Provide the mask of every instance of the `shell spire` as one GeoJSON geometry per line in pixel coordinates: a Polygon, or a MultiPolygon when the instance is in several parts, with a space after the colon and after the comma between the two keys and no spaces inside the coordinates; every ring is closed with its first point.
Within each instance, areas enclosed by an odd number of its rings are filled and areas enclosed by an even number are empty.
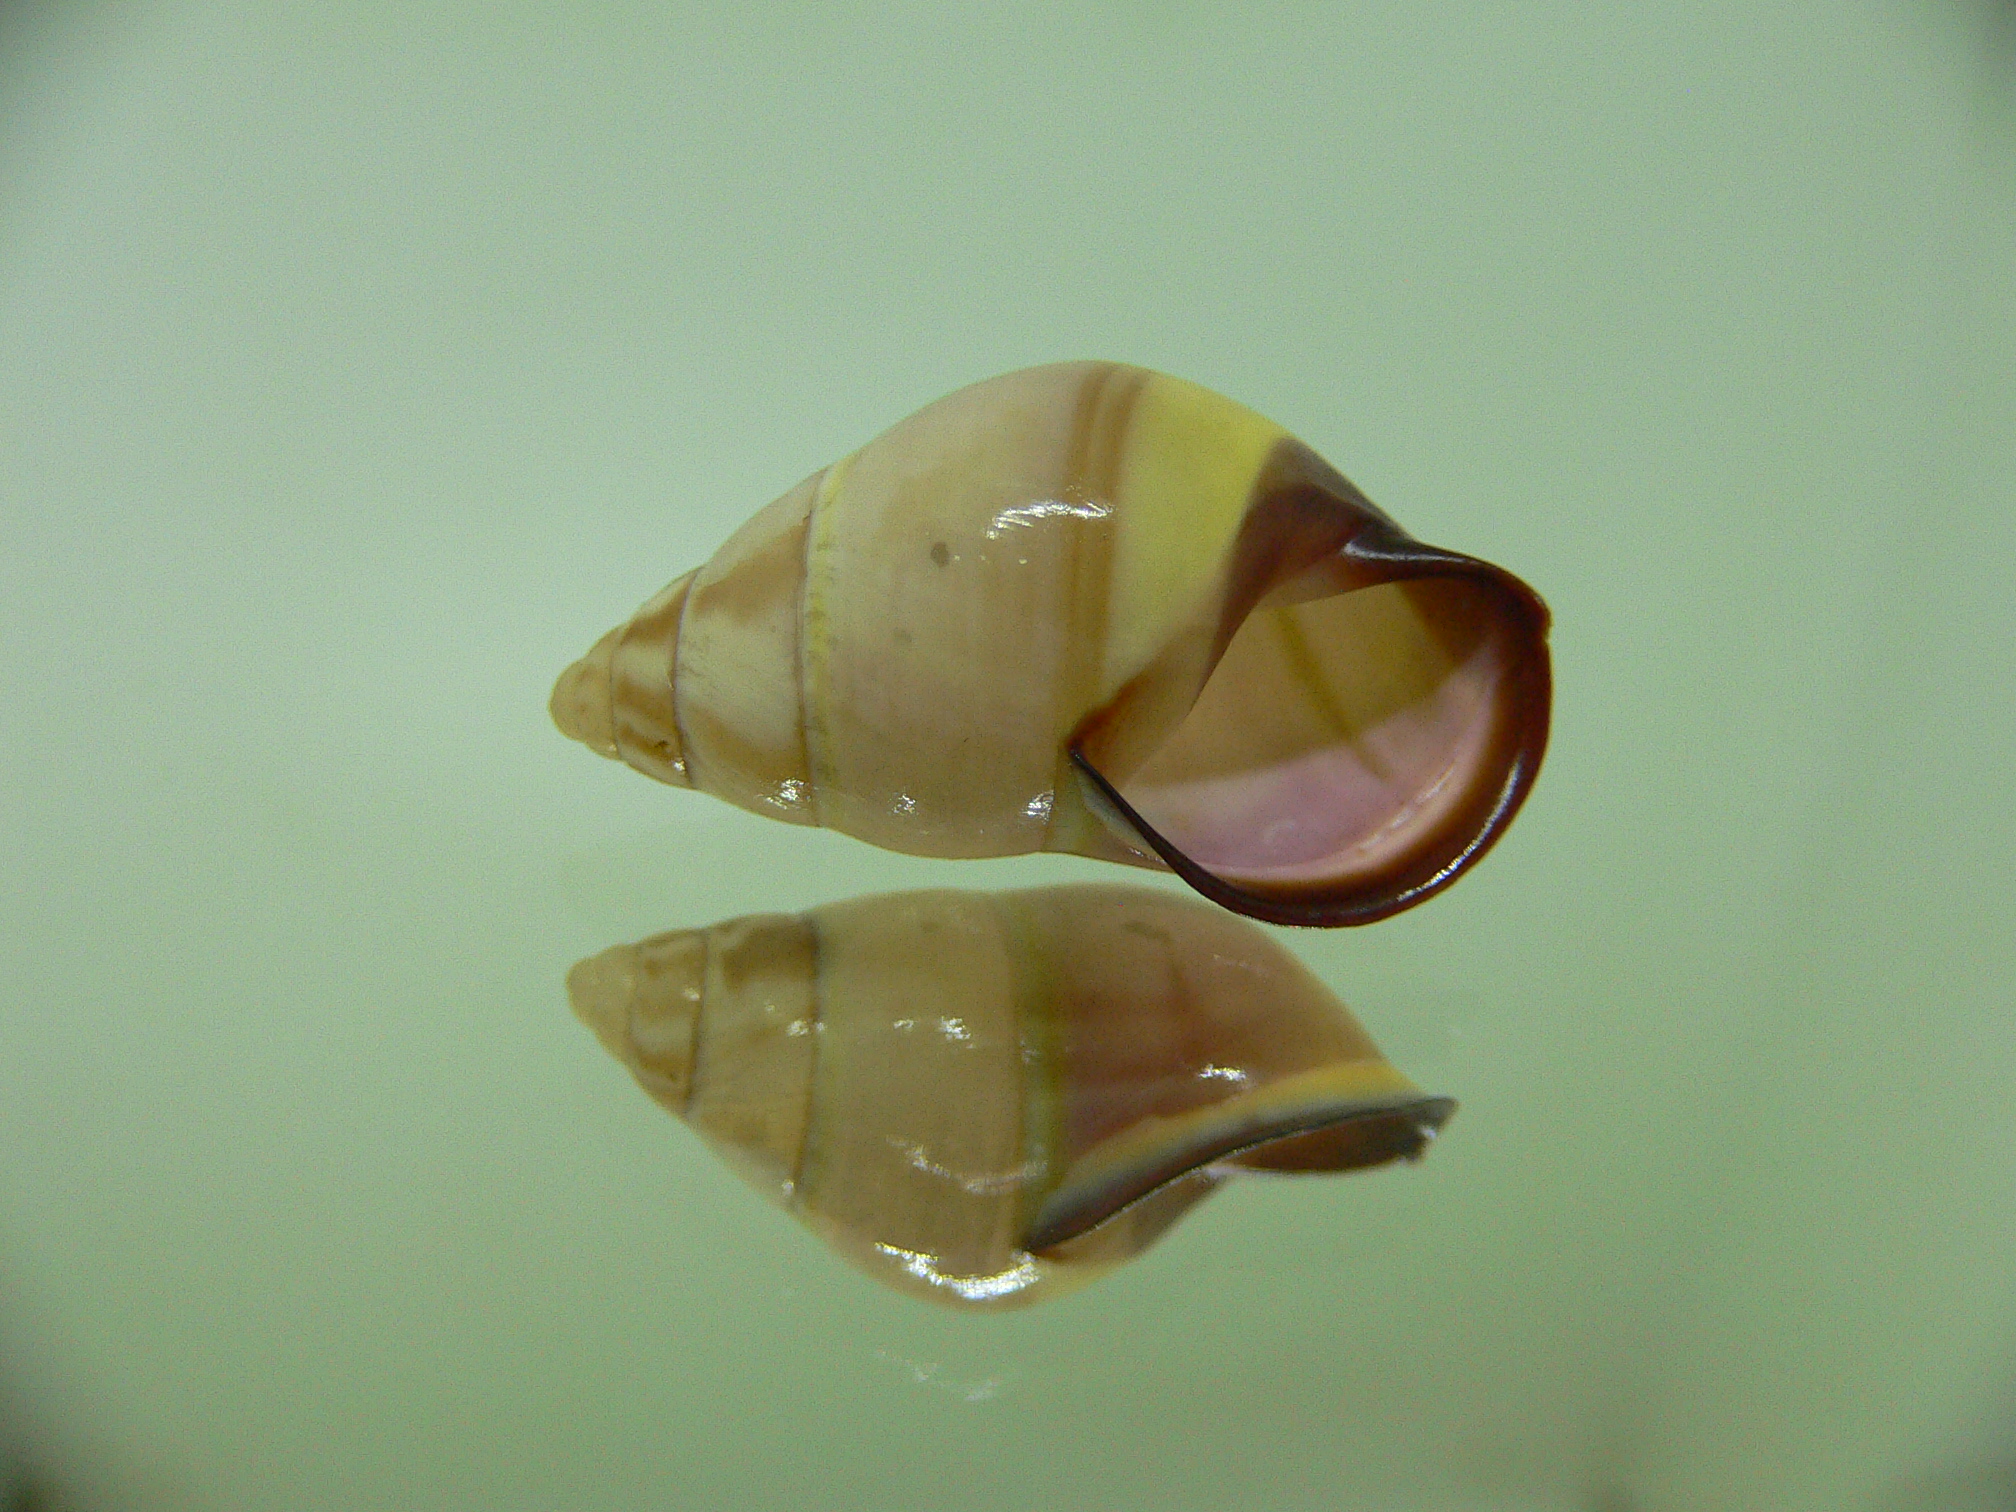
{"type": "Polygon", "coordinates": [[[665,782],[702,789],[760,814],[834,828],[891,850],[970,858],[1050,849],[1173,872],[1236,912],[1287,924],[1361,924],[1408,907],[1454,881],[1504,832],[1526,796],[1545,750],[1551,693],[1545,606],[1503,568],[1415,542],[1313,451],[1259,415],[1191,383],[1119,364],[1071,363],[1007,374],[942,398],[760,511],[703,566],[665,589],[561,676],[551,708],[562,731],[665,782]]]}

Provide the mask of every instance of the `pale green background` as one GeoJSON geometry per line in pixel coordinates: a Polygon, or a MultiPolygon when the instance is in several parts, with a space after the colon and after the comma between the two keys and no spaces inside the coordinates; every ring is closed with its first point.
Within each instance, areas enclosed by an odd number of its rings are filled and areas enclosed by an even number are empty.
{"type": "Polygon", "coordinates": [[[366,6],[250,1],[0,7],[0,1357],[16,1455],[61,1507],[115,1509],[1036,1508],[1926,1512],[2016,1507],[2016,609],[2016,166],[2005,14],[1982,4],[1328,4],[366,6]],[[1450,895],[1371,930],[1292,937],[1408,1070],[1464,1109],[1424,1167],[1331,1183],[1246,1183],[1203,1209],[1139,1264],[1081,1295],[1005,1319],[945,1313],[875,1287],[759,1201],[639,1093],[566,1012],[560,978],[576,956],[659,929],[888,888],[1115,877],[1068,858],[964,865],[899,858],[664,789],[561,740],[543,709],[557,669],[776,493],[942,391],[1007,368],[1082,355],[1138,361],[1218,387],[1298,431],[1423,538],[1509,565],[1553,604],[1559,711],[1547,771],[1511,837],[1450,895]]]}

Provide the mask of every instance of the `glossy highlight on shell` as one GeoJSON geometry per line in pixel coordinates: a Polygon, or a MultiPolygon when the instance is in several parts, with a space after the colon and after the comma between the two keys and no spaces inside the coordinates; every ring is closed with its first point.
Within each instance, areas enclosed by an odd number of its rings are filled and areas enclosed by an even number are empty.
{"type": "Polygon", "coordinates": [[[1423,1093],[1389,1065],[1341,1003],[1264,932],[1220,910],[1166,891],[1095,884],[1001,893],[929,891],[857,899],[795,915],[752,916],[617,947],[576,965],[567,982],[573,1008],[654,1099],[688,1123],[745,1179],[882,1282],[943,1303],[982,1307],[1021,1304],[1086,1282],[1139,1253],[1235,1171],[1339,1172],[1419,1157],[1454,1105],[1423,1093]]]}
{"type": "Polygon", "coordinates": [[[1502,568],[1414,542],[1336,470],[1273,423],[1206,389],[1138,368],[1089,361],[1036,368],[977,383],[927,407],[761,510],[704,565],[671,583],[561,676],[550,707],[563,732],[666,783],[702,789],[760,814],[833,828],[891,850],[952,858],[1056,850],[1174,872],[1231,910],[1285,924],[1357,925],[1409,907],[1460,876],[1510,824],[1539,768],[1549,723],[1548,615],[1537,595],[1502,568]]]}

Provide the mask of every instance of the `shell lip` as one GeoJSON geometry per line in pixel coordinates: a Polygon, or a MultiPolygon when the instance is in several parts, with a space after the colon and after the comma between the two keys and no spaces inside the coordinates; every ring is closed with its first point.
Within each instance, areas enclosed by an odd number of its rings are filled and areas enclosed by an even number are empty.
{"type": "Polygon", "coordinates": [[[1448,1097],[1411,1094],[1348,1108],[1289,1109],[1221,1131],[1215,1137],[1183,1144],[1162,1160],[1130,1174],[1124,1181],[1093,1182],[1080,1187],[1061,1187],[1042,1202],[1021,1241],[1022,1248],[1037,1257],[1093,1230],[1158,1192],[1208,1166],[1311,1135],[1363,1125],[1367,1157],[1340,1164],[1296,1164],[1282,1169],[1337,1172],[1417,1158],[1457,1108],[1448,1097]]]}
{"type": "Polygon", "coordinates": [[[1347,884],[1328,888],[1303,884],[1276,888],[1257,883],[1235,884],[1202,867],[1152,827],[1074,744],[1070,749],[1071,762],[1168,868],[1200,895],[1233,912],[1278,925],[1329,928],[1369,924],[1402,912],[1451,885],[1495,844],[1516,815],[1536,777],[1547,736],[1547,682],[1542,669],[1538,709],[1528,706],[1521,724],[1524,736],[1495,791],[1459,812],[1459,821],[1483,810],[1481,822],[1451,826],[1464,837],[1456,847],[1400,859],[1370,876],[1356,876],[1347,884]]]}
{"type": "MultiPolygon", "coordinates": [[[[1068,746],[1071,762],[1150,850],[1194,890],[1222,907],[1270,923],[1308,928],[1366,925],[1411,908],[1452,884],[1497,842],[1522,807],[1544,760],[1551,721],[1552,679],[1547,639],[1552,616],[1532,587],[1499,566],[1416,541],[1353,491],[1352,496],[1363,508],[1354,530],[1332,555],[1355,588],[1429,577],[1465,578],[1481,584],[1498,602],[1517,654],[1509,661],[1487,768],[1500,774],[1452,812],[1425,841],[1370,874],[1361,873],[1340,884],[1232,882],[1204,868],[1151,826],[1084,753],[1085,730],[1068,746]]],[[[1220,631],[1220,652],[1244,615],[1237,615],[1220,631]]],[[[1245,608],[1259,600],[1255,590],[1245,608]]]]}

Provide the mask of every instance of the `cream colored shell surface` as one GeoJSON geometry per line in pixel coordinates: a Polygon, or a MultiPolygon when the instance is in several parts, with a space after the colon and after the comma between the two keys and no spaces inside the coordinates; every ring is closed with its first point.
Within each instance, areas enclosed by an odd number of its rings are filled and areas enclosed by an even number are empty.
{"type": "Polygon", "coordinates": [[[801,484],[753,517],[702,568],[674,582],[561,677],[552,706],[561,729],[663,781],[700,788],[760,814],[830,827],[895,851],[954,858],[1058,850],[1178,872],[1222,904],[1289,923],[1359,922],[1418,900],[1471,863],[1510,820],[1537,766],[1546,728],[1545,609],[1500,569],[1412,543],[1346,481],[1267,419],[1186,381],[1112,363],[1068,363],[1013,373],[952,393],[801,484]]]}

